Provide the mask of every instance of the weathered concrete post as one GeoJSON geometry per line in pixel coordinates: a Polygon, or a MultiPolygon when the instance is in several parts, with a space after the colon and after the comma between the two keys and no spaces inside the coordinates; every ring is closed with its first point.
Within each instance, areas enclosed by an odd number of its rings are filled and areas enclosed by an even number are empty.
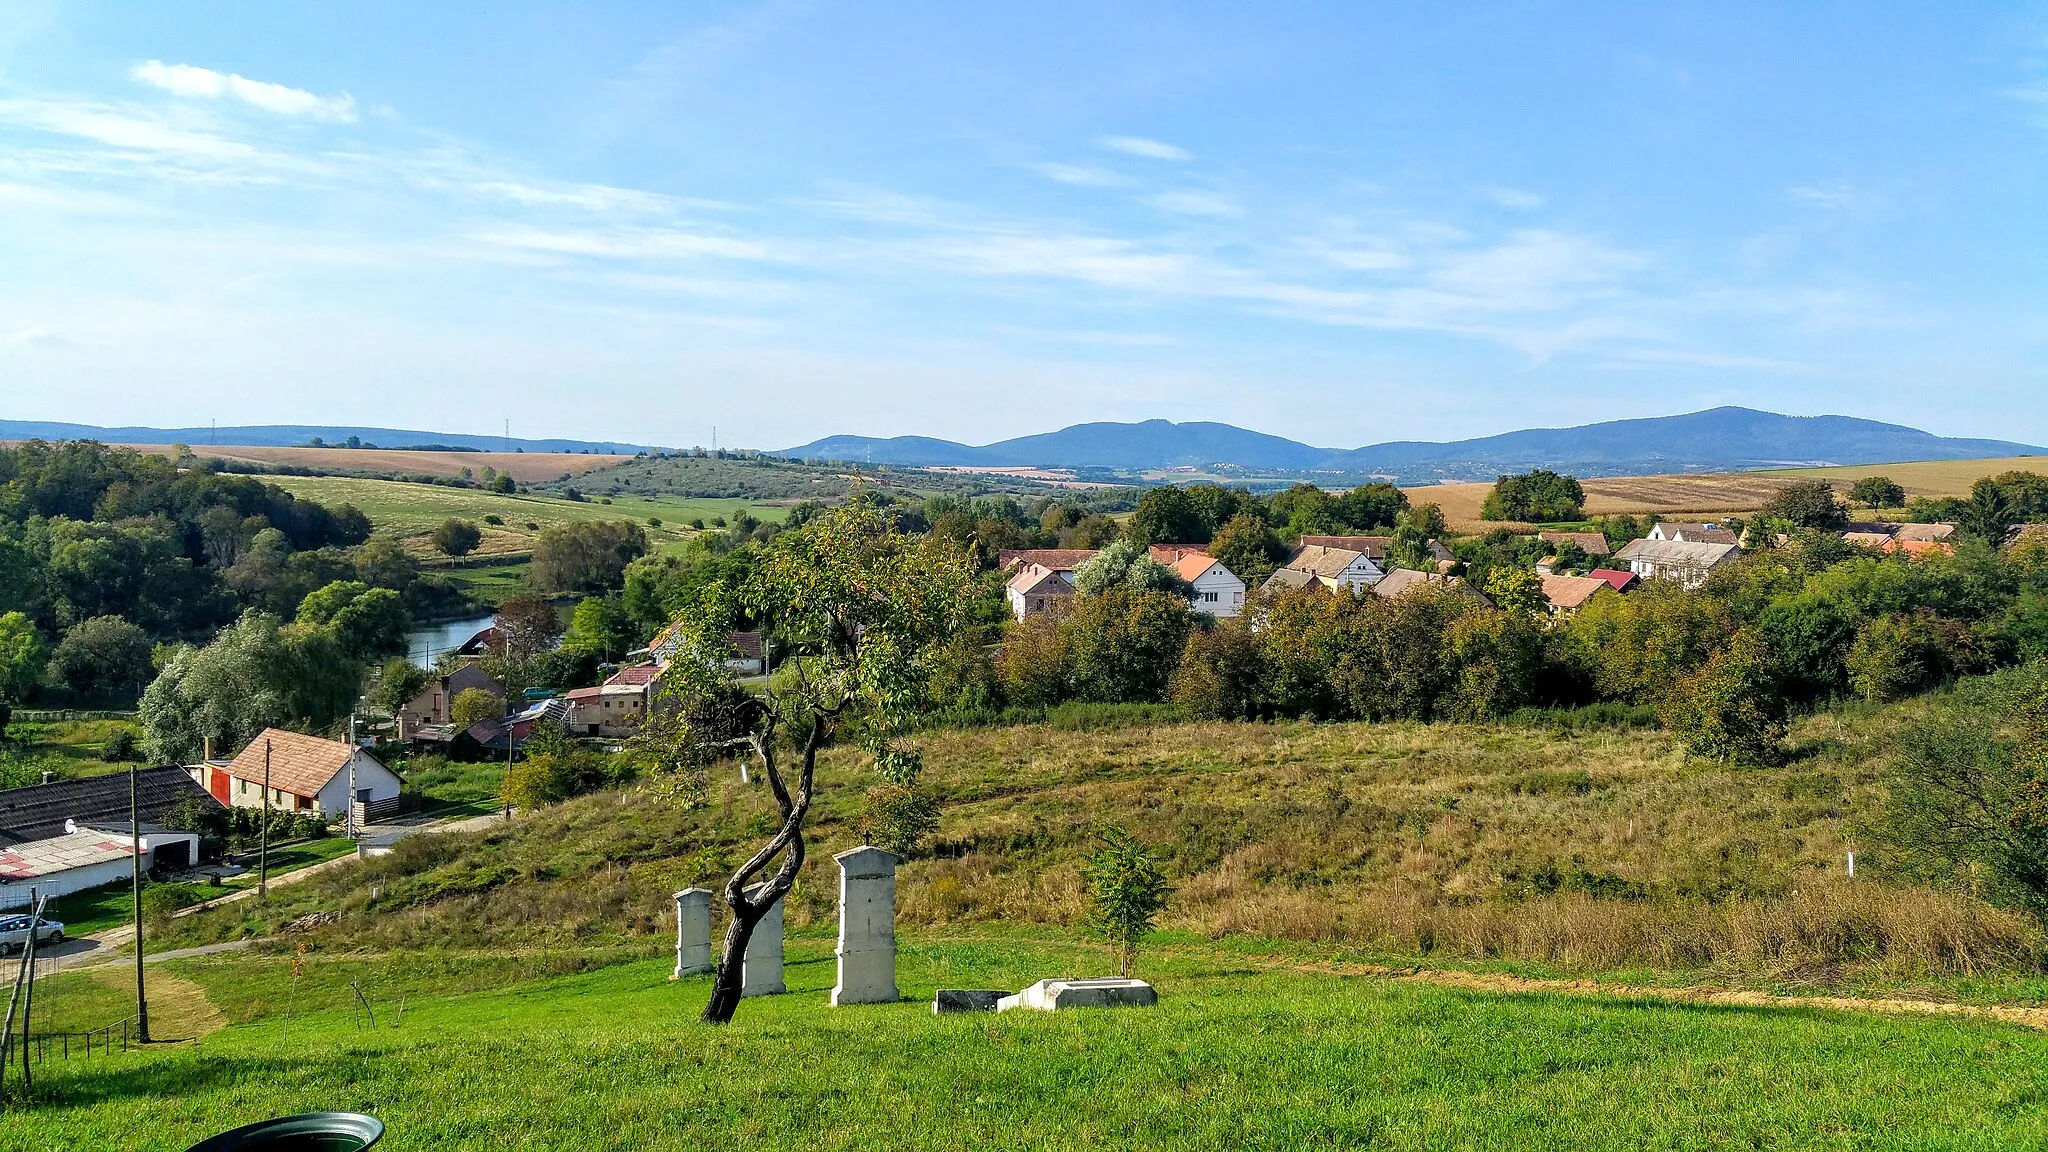
{"type": "Polygon", "coordinates": [[[892,1003],[901,999],[895,980],[896,952],[893,931],[895,872],[902,858],[874,846],[861,846],[834,857],[842,868],[839,929],[837,950],[838,980],[829,1002],[834,1006],[865,1003],[892,1003]]]}
{"type": "MultiPolygon", "coordinates": [[[[784,910],[783,901],[777,900],[757,923],[744,954],[741,997],[782,994],[787,991],[783,978],[784,910]]],[[[767,886],[764,882],[748,888],[745,894],[751,899],[757,899],[767,886]]]]}
{"type": "Polygon", "coordinates": [[[677,926],[676,963],[672,978],[678,979],[712,970],[710,930],[710,904],[712,893],[708,890],[692,887],[674,893],[677,926]]]}

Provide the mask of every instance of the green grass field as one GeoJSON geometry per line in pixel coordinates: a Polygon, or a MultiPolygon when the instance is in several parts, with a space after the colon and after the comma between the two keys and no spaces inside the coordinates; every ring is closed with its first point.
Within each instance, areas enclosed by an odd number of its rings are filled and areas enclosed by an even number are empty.
{"type": "Polygon", "coordinates": [[[140,728],[131,720],[103,719],[41,722],[18,721],[8,726],[6,736],[16,744],[2,753],[10,761],[22,763],[37,771],[50,770],[65,778],[87,777],[125,771],[141,758],[108,760],[102,756],[108,742],[123,732],[139,740],[140,728]]]}
{"type": "MultiPolygon", "coordinates": [[[[788,995],[747,1001],[734,1025],[712,1029],[695,1021],[709,980],[669,981],[664,958],[459,992],[465,980],[491,980],[489,967],[419,957],[406,980],[366,981],[361,963],[311,959],[295,985],[288,957],[220,957],[158,965],[167,998],[196,985],[232,1024],[188,1044],[39,1066],[36,1103],[0,1114],[0,1143],[8,1147],[178,1149],[212,1132],[273,1115],[328,1109],[371,1111],[391,1129],[382,1149],[1132,1149],[1543,1148],[2022,1149],[2048,1142],[2048,1036],[2009,1025],[1809,1010],[1778,1010],[1455,990],[1378,977],[1331,975],[1198,946],[1143,957],[1141,972],[1162,991],[1159,1008],[933,1017],[927,1001],[937,986],[1015,988],[1043,976],[1103,971],[1103,949],[1062,941],[905,939],[898,973],[906,1004],[829,1009],[830,939],[814,935],[791,942],[788,995]],[[367,993],[376,1023],[354,1008],[350,980],[367,993]]],[[[122,1010],[117,998],[80,986],[76,998],[107,1013],[122,1010]]]]}
{"type": "Polygon", "coordinates": [[[435,527],[450,517],[471,520],[484,529],[484,539],[476,555],[521,554],[529,551],[539,531],[555,523],[630,519],[643,526],[655,551],[678,545],[689,536],[691,519],[731,518],[743,511],[763,520],[778,520],[787,515],[787,508],[747,500],[619,496],[607,505],[596,498],[578,502],[551,495],[503,495],[470,489],[372,479],[278,476],[269,479],[295,494],[330,505],[352,503],[369,516],[377,531],[397,536],[424,558],[438,556],[426,539],[435,527]],[[486,524],[483,517],[497,515],[503,525],[486,524]],[[649,518],[661,520],[659,528],[648,524],[649,518]]]}

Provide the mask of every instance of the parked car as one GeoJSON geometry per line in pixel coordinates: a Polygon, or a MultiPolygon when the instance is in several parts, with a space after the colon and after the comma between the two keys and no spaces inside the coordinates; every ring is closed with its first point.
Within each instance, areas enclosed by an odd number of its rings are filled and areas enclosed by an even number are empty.
{"type": "MultiPolygon", "coordinates": [[[[26,946],[31,917],[24,915],[0,917],[0,954],[20,952],[26,946]]],[[[64,926],[61,922],[45,919],[37,923],[36,938],[38,946],[61,942],[64,938],[64,926]]]]}

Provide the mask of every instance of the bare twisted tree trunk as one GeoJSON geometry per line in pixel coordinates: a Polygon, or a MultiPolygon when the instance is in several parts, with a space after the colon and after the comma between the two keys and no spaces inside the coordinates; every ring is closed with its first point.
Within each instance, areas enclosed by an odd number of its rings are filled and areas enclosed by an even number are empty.
{"type": "Polygon", "coordinates": [[[777,834],[731,876],[722,893],[731,913],[709,999],[701,1017],[704,1022],[719,1024],[731,1022],[741,999],[745,954],[755,927],[770,909],[790,891],[805,860],[806,845],[801,831],[811,802],[816,756],[826,737],[829,716],[814,712],[803,745],[801,770],[795,795],[791,795],[778,769],[774,745],[775,723],[772,712],[762,731],[750,740],[778,804],[783,821],[777,834]],[[780,854],[783,860],[773,876],[752,897],[746,892],[750,881],[780,854]]]}

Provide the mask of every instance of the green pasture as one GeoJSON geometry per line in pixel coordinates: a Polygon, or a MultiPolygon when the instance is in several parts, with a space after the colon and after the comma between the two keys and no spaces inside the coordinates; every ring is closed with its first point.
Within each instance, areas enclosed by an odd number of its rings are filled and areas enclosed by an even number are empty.
{"type": "MultiPolygon", "coordinates": [[[[395,962],[309,954],[295,977],[291,955],[229,955],[155,965],[172,991],[197,985],[231,1025],[189,1043],[39,1066],[36,1096],[0,1114],[4,1147],[179,1149],[210,1133],[268,1116],[321,1109],[367,1110],[387,1123],[387,1149],[1154,1149],[1525,1148],[2036,1149],[2048,1140],[2048,1037],[2014,1026],[1970,1021],[1452,990],[1377,977],[1329,975],[1194,946],[1140,961],[1163,997],[1159,1008],[934,1017],[928,1003],[935,987],[1015,988],[1045,975],[1101,973],[1104,950],[1077,943],[905,938],[898,972],[904,1004],[830,1009],[831,939],[811,933],[791,939],[788,995],[746,1001],[735,1024],[719,1029],[696,1022],[709,979],[670,982],[665,957],[584,970],[572,940],[551,954],[468,958],[410,954],[395,962]]],[[[116,998],[82,989],[75,994],[112,1015],[116,998]]]]}

